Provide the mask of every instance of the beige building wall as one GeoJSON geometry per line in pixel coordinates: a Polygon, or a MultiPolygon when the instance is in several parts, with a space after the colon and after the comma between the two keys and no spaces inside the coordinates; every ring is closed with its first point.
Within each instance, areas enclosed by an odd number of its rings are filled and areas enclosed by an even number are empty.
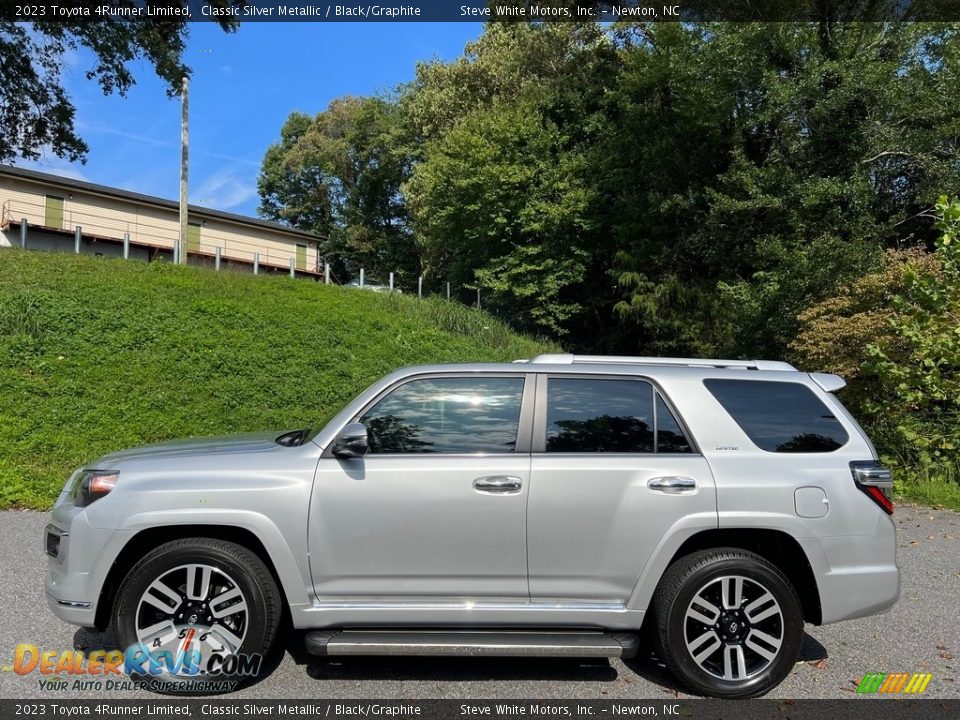
{"type": "MultiPolygon", "coordinates": [[[[128,232],[132,243],[154,247],[169,253],[179,237],[179,216],[176,210],[129,199],[108,197],[73,189],[62,189],[40,182],[0,175],[0,199],[4,221],[14,226],[26,217],[29,224],[47,227],[47,195],[64,198],[61,229],[72,232],[79,225],[84,236],[121,241],[128,232]]],[[[256,252],[261,265],[288,268],[291,260],[297,261],[297,245],[301,245],[299,269],[317,272],[318,251],[316,242],[277,230],[252,224],[247,225],[192,210],[188,220],[199,227],[199,247],[189,251],[214,256],[218,246],[224,259],[252,263],[256,252]]],[[[17,228],[11,227],[8,238],[17,228]]]]}

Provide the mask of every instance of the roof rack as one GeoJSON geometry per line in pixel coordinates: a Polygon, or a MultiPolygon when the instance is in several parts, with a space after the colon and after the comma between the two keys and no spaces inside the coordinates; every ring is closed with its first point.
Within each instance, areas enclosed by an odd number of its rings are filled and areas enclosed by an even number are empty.
{"type": "Polygon", "coordinates": [[[612,356],[557,354],[541,354],[530,360],[519,360],[514,362],[527,362],[537,364],[616,364],[700,367],[711,368],[732,368],[752,370],[796,371],[795,367],[784,361],[678,358],[627,356],[612,356]]]}

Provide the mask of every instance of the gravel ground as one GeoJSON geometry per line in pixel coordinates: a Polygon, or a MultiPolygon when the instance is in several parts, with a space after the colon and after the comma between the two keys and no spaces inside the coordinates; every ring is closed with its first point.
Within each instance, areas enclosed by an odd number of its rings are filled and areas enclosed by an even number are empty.
{"type": "MultiPolygon", "coordinates": [[[[821,627],[808,626],[801,661],[769,698],[849,698],[863,673],[901,671],[934,673],[924,696],[960,699],[960,513],[913,506],[898,506],[895,517],[899,527],[899,557],[903,576],[902,597],[893,610],[885,615],[821,627]]],[[[290,633],[265,679],[233,696],[253,698],[373,698],[382,699],[471,698],[602,699],[633,698],[654,699],[677,696],[676,684],[649,654],[630,661],[536,659],[398,658],[317,659],[302,652],[302,635],[290,633]]],[[[45,558],[41,545],[42,530],[49,518],[45,513],[12,511],[0,513],[0,546],[6,548],[0,568],[0,596],[4,610],[0,616],[0,698],[103,698],[104,692],[41,691],[36,673],[21,677],[9,670],[15,645],[23,642],[54,650],[111,648],[111,634],[96,634],[62,623],[47,610],[42,587],[45,558]]],[[[135,698],[137,693],[131,691],[112,695],[117,699],[135,698]]]]}

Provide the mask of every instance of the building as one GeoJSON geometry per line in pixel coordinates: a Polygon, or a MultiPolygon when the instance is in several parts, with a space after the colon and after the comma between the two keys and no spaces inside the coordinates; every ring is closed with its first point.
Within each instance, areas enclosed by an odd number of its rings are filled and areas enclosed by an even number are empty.
{"type": "MultiPolygon", "coordinates": [[[[179,205],[174,201],[21,168],[0,166],[0,245],[114,256],[124,256],[149,261],[171,261],[180,234],[179,205]]],[[[289,272],[292,260],[297,275],[322,278],[324,268],[320,248],[322,237],[267,221],[191,205],[188,210],[187,256],[189,264],[216,265],[230,269],[289,272]]]]}

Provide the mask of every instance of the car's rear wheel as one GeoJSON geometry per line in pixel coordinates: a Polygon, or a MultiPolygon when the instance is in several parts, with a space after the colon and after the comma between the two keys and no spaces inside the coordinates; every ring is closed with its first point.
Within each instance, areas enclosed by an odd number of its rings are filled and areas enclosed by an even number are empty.
{"type": "Polygon", "coordinates": [[[120,587],[113,608],[113,623],[120,647],[131,661],[132,676],[157,691],[178,694],[211,694],[233,690],[256,677],[272,645],[281,616],[281,596],[269,569],[257,555],[239,544],[208,538],[190,538],[162,544],[146,555],[130,570],[120,587]]]}
{"type": "Polygon", "coordinates": [[[678,560],[664,574],[652,603],[654,638],[658,654],[675,676],[687,687],[698,694],[727,698],[755,697],[766,693],[780,683],[796,664],[801,644],[804,620],[801,605],[790,582],[778,569],[756,554],[735,548],[721,548],[693,553],[678,560]]]}

